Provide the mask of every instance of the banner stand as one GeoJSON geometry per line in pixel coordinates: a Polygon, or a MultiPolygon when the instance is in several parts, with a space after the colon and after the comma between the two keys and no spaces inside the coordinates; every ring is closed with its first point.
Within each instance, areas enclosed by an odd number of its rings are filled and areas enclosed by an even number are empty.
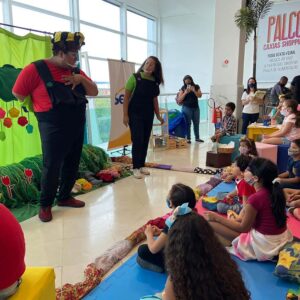
{"type": "Polygon", "coordinates": [[[123,60],[118,60],[108,59],[109,72],[110,84],[111,106],[111,124],[110,137],[108,145],[108,151],[112,150],[117,149],[116,152],[121,151],[125,153],[129,151],[127,148],[131,143],[131,137],[129,128],[123,124],[123,104],[125,92],[125,85],[128,79],[134,72],[134,63],[127,62],[123,60]]]}

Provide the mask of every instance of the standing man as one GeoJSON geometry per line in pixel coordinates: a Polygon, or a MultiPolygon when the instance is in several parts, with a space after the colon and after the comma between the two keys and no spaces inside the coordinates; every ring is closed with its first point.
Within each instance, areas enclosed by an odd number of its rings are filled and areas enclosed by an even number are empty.
{"type": "Polygon", "coordinates": [[[271,95],[270,93],[272,104],[274,106],[278,106],[279,102],[279,95],[283,94],[287,94],[289,91],[288,87],[287,89],[286,87],[287,81],[288,83],[288,79],[286,76],[282,76],[279,82],[275,84],[271,91],[271,95]]]}
{"type": "Polygon", "coordinates": [[[13,88],[13,94],[22,101],[30,94],[33,103],[34,111],[38,121],[41,139],[43,156],[43,168],[41,182],[41,192],[39,217],[41,221],[46,222],[53,220],[51,209],[58,190],[57,201],[57,206],[83,207],[85,203],[70,196],[76,179],[82,150],[84,133],[86,104],[87,102],[86,95],[95,96],[99,93],[96,84],[82,71],[75,67],[78,59],[78,52],[84,44],[84,35],[79,32],[55,32],[52,41],[53,56],[47,59],[34,62],[25,67],[19,75],[13,88]]]}

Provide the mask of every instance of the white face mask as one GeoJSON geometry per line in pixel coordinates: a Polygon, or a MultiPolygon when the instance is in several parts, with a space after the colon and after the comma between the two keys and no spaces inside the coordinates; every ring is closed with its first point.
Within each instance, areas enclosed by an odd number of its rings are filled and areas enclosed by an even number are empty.
{"type": "Polygon", "coordinates": [[[287,109],[281,109],[281,112],[280,110],[281,115],[283,115],[285,117],[289,115],[289,111],[288,113],[287,109]]]}
{"type": "Polygon", "coordinates": [[[254,177],[250,177],[252,178],[246,179],[245,180],[249,185],[253,186],[256,181],[254,177]]]}
{"type": "Polygon", "coordinates": [[[288,155],[293,157],[294,156],[300,155],[299,154],[300,152],[297,150],[292,150],[288,149],[288,155]]]}

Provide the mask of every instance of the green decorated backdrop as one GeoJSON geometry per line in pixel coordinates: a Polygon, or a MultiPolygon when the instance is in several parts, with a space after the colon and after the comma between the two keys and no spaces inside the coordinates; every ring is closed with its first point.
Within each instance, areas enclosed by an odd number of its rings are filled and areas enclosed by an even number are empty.
{"type": "Polygon", "coordinates": [[[16,74],[26,65],[36,60],[51,56],[51,42],[49,36],[40,36],[30,33],[25,36],[18,36],[10,32],[0,28],[0,117],[0,166],[2,166],[18,162],[27,157],[33,156],[41,153],[41,146],[37,122],[35,116],[29,109],[30,105],[24,104],[9,96],[14,80],[6,74],[14,73],[16,74]],[[6,71],[1,73],[1,69],[6,71]]]}

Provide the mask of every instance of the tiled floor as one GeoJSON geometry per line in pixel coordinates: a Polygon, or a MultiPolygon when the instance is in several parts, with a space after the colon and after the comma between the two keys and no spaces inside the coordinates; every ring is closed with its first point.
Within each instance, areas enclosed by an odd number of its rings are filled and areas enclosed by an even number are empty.
{"type": "MultiPolygon", "coordinates": [[[[78,197],[86,202],[86,207],[79,209],[57,207],[53,208],[53,221],[46,223],[40,222],[36,216],[21,223],[26,239],[26,263],[30,266],[54,266],[56,275],[56,286],[60,287],[63,283],[75,283],[83,279],[83,271],[86,265],[91,262],[116,242],[124,238],[152,218],[164,215],[168,210],[165,200],[169,189],[174,183],[181,182],[193,187],[200,183],[207,181],[208,176],[189,173],[151,169],[151,175],[139,180],[131,176],[115,183],[78,197]]],[[[193,143],[186,149],[148,152],[148,161],[181,166],[204,166],[208,144],[193,143]]]]}

